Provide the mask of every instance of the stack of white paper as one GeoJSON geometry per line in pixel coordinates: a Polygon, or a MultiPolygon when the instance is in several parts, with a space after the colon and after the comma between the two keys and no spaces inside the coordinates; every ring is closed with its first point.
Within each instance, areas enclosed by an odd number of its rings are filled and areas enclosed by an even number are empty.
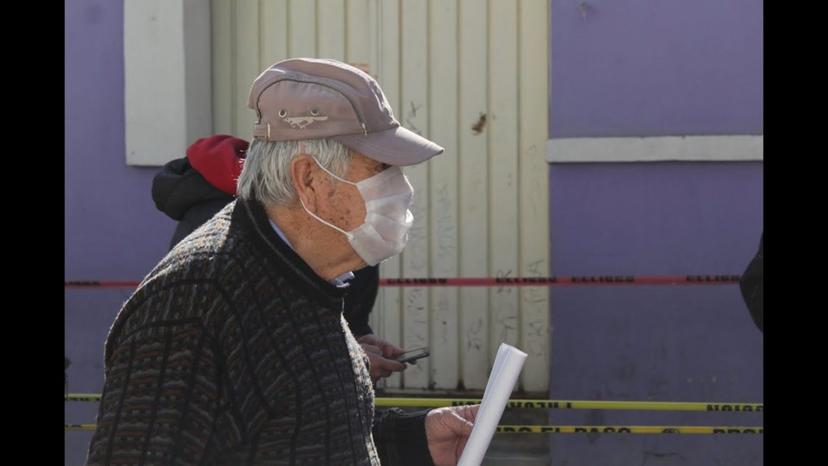
{"type": "Polygon", "coordinates": [[[483,459],[507,403],[517,381],[527,354],[512,346],[502,343],[499,348],[492,370],[490,374],[481,404],[476,417],[472,431],[459,460],[458,466],[479,466],[483,459]]]}

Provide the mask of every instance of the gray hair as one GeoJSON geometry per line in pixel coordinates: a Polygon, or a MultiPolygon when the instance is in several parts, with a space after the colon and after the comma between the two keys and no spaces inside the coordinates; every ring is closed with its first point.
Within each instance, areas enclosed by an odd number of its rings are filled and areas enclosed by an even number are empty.
{"type": "Polygon", "coordinates": [[[248,148],[243,169],[238,181],[238,194],[240,198],[249,200],[255,198],[266,204],[279,205],[290,205],[298,199],[292,182],[290,170],[291,163],[296,156],[303,153],[313,155],[322,166],[342,178],[351,159],[351,151],[342,144],[330,139],[316,139],[270,142],[255,138],[248,148]]]}

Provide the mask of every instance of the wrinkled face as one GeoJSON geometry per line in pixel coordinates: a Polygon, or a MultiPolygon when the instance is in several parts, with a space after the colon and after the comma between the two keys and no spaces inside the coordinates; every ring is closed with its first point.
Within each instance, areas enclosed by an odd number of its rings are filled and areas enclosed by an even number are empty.
{"type": "MultiPolygon", "coordinates": [[[[351,184],[344,183],[330,176],[317,166],[318,175],[327,181],[319,191],[318,208],[317,215],[346,231],[350,231],[358,227],[364,222],[366,214],[365,202],[357,187],[351,184]]],[[[379,162],[359,153],[354,152],[351,161],[342,179],[355,183],[371,177],[390,167],[389,165],[379,162]]]]}

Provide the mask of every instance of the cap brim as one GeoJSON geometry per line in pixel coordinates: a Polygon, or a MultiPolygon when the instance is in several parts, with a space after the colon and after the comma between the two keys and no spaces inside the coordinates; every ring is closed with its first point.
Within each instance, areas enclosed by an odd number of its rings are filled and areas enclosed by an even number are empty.
{"type": "Polygon", "coordinates": [[[429,140],[401,126],[387,130],[368,134],[355,134],[334,136],[331,138],[375,160],[391,165],[400,166],[406,166],[418,164],[444,152],[444,148],[429,140]]]}

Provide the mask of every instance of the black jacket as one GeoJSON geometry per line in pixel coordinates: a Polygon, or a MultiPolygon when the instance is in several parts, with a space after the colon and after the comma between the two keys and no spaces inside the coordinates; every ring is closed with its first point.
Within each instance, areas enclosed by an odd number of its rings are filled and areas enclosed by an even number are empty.
{"type": "Polygon", "coordinates": [[[750,314],[758,328],[763,332],[763,236],[762,234],[758,251],[743,274],[740,281],[740,288],[743,297],[749,310],[750,314]]]}
{"type": "Polygon", "coordinates": [[[355,277],[350,283],[348,293],[345,297],[345,304],[344,315],[349,324],[351,330],[354,335],[358,337],[368,334],[374,334],[368,323],[369,315],[374,305],[378,291],[379,281],[379,271],[378,266],[369,266],[354,272],[355,277]]]}
{"type": "Polygon", "coordinates": [[[185,157],[168,162],[161,171],[154,177],[152,187],[152,197],[157,208],[174,220],[179,222],[171,240],[170,249],[197,228],[203,224],[235,198],[214,187],[190,165],[185,157]]]}

